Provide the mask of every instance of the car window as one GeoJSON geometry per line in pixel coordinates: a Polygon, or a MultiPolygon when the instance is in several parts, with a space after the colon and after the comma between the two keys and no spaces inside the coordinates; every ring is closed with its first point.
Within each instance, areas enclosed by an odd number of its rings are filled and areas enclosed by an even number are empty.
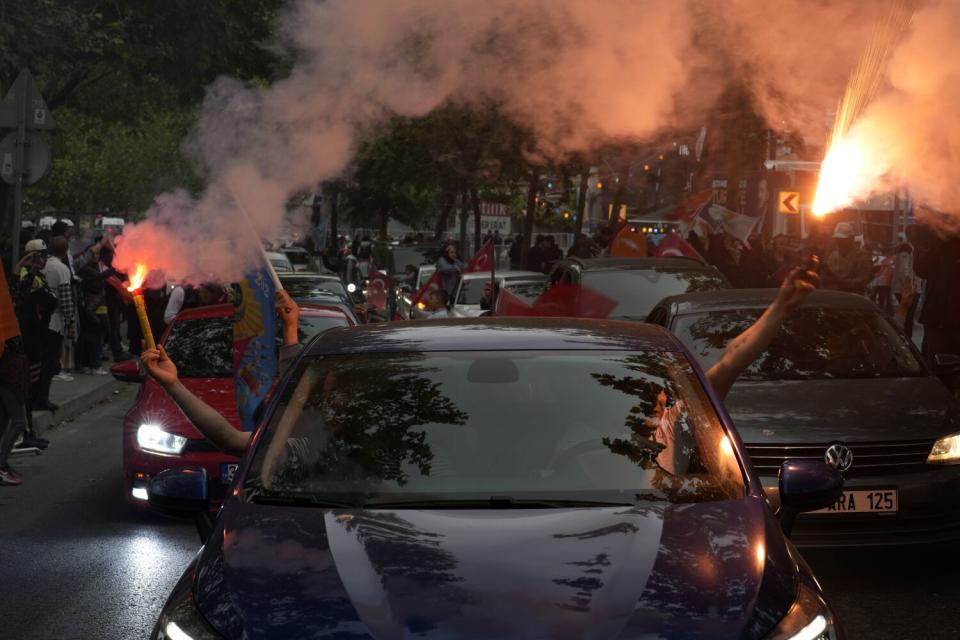
{"type": "MultiPolygon", "coordinates": [[[[764,353],[741,375],[741,379],[764,380],[892,377],[924,375],[925,369],[904,338],[884,317],[874,311],[815,308],[801,308],[787,319],[778,336],[764,353]]],[[[673,331],[693,354],[706,370],[719,360],[727,344],[754,323],[761,313],[761,309],[739,309],[678,316],[673,331]]]]}
{"type": "Polygon", "coordinates": [[[546,280],[537,282],[519,282],[515,283],[511,282],[506,282],[506,289],[516,296],[528,303],[532,303],[537,298],[546,290],[546,280]]]}
{"type": "Polygon", "coordinates": [[[432,267],[428,268],[420,268],[418,275],[417,289],[422,288],[435,272],[435,268],[432,267]]]}
{"type": "Polygon", "coordinates": [[[350,325],[345,316],[329,317],[300,315],[298,326],[298,342],[303,345],[318,334],[329,329],[350,325]]]}
{"type": "Polygon", "coordinates": [[[485,286],[489,286],[490,278],[477,278],[468,280],[464,279],[461,282],[457,300],[457,304],[464,305],[479,305],[481,301],[481,297],[485,286]]]}
{"type": "Polygon", "coordinates": [[[171,360],[176,363],[179,376],[186,378],[211,377],[232,377],[233,326],[231,318],[202,318],[196,319],[175,321],[164,347],[171,360]]]}
{"type": "Polygon", "coordinates": [[[289,260],[281,259],[271,259],[270,262],[274,269],[278,271],[292,271],[292,267],[289,260]]]}
{"type": "Polygon", "coordinates": [[[584,271],[582,275],[582,286],[605,296],[618,303],[608,316],[612,318],[627,318],[639,320],[645,320],[655,305],[665,297],[691,292],[716,290],[729,288],[727,284],[716,271],[697,269],[672,269],[658,267],[646,269],[616,269],[592,271],[584,271]]]}
{"type": "Polygon", "coordinates": [[[316,297],[325,293],[332,293],[347,298],[347,292],[342,282],[335,279],[295,279],[283,280],[281,281],[285,289],[292,298],[307,298],[316,297]]]}
{"type": "Polygon", "coordinates": [[[441,248],[437,246],[400,245],[392,247],[388,252],[389,256],[385,261],[390,274],[401,273],[407,265],[411,265],[418,266],[422,264],[434,264],[439,258],[441,254],[441,248]]]}
{"type": "Polygon", "coordinates": [[[452,353],[359,354],[309,359],[302,363],[289,382],[257,448],[245,484],[251,496],[264,492],[319,496],[366,503],[408,497],[448,499],[510,495],[517,498],[590,499],[632,503],[640,497],[680,502],[736,498],[744,494],[744,476],[719,420],[684,355],[664,352],[456,352],[452,353]]]}

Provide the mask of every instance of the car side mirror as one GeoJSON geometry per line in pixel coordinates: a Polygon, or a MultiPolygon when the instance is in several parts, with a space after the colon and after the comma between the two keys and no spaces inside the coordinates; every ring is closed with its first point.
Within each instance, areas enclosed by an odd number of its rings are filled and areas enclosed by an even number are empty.
{"type": "Polygon", "coordinates": [[[145,377],[141,367],[139,359],[133,359],[117,363],[111,366],[110,371],[114,378],[119,381],[124,382],[141,383],[145,377]]]}
{"type": "Polygon", "coordinates": [[[843,477],[837,469],[820,460],[788,459],[782,463],[778,477],[781,526],[789,538],[796,518],[799,513],[826,508],[837,502],[842,495],[844,484],[843,477]]]}
{"type": "Polygon", "coordinates": [[[206,469],[199,466],[191,466],[164,470],[151,478],[148,487],[148,501],[151,507],[164,514],[181,517],[188,517],[207,511],[210,506],[208,491],[209,482],[206,469]]]}
{"type": "Polygon", "coordinates": [[[949,353],[939,353],[934,356],[934,373],[939,376],[960,374],[960,355],[949,353]]]}

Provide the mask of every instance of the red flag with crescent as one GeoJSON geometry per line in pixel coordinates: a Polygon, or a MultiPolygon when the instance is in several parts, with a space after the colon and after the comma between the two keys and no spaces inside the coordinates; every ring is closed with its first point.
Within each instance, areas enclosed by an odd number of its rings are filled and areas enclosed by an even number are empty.
{"type": "Polygon", "coordinates": [[[676,233],[668,233],[660,242],[657,246],[654,255],[658,257],[688,257],[696,259],[700,261],[704,261],[703,257],[688,243],[684,240],[676,233]]]}
{"type": "Polygon", "coordinates": [[[435,271],[424,285],[416,292],[411,301],[411,307],[416,306],[419,301],[430,291],[441,287],[441,280],[439,271],[435,271]]]}
{"type": "Polygon", "coordinates": [[[499,316],[534,316],[538,315],[532,306],[518,296],[514,294],[505,287],[500,287],[497,302],[495,310],[495,314],[499,316]]]}
{"type": "Polygon", "coordinates": [[[470,260],[467,265],[465,272],[469,273],[486,271],[490,271],[493,263],[493,244],[492,240],[488,240],[470,260]]]}
{"type": "Polygon", "coordinates": [[[385,308],[388,291],[391,291],[394,285],[394,280],[386,274],[371,268],[368,272],[367,297],[367,301],[374,305],[377,309],[381,309],[385,308]]]}

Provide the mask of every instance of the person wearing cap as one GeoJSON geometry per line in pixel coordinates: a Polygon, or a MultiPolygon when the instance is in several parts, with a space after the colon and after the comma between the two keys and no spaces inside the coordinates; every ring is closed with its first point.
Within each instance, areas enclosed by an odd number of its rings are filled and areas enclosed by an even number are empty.
{"type": "Polygon", "coordinates": [[[869,253],[855,245],[855,230],[852,224],[847,222],[840,222],[836,225],[833,235],[835,247],[827,256],[823,267],[822,288],[859,294],[863,294],[874,275],[874,269],[872,259],[869,253]]]}

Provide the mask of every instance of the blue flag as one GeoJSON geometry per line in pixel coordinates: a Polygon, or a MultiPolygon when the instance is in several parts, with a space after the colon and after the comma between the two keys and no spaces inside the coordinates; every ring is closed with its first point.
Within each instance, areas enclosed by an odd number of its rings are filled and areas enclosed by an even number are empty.
{"type": "Polygon", "coordinates": [[[234,286],[233,349],[233,366],[236,397],[242,428],[247,431],[253,430],[255,412],[270,391],[278,373],[277,330],[277,318],[274,306],[276,289],[266,267],[258,270],[247,272],[244,279],[234,286]]]}

